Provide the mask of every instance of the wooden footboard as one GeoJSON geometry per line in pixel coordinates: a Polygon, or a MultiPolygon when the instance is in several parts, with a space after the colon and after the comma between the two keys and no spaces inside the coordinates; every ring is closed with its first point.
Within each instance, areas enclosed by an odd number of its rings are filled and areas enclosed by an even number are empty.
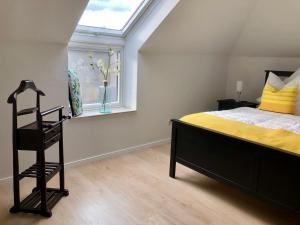
{"type": "Polygon", "coordinates": [[[300,157],[292,155],[259,145],[197,127],[191,125],[178,120],[172,120],[172,135],[170,165],[170,177],[175,178],[176,162],[177,162],[214,179],[230,184],[243,190],[299,213],[300,211],[300,157]]]}

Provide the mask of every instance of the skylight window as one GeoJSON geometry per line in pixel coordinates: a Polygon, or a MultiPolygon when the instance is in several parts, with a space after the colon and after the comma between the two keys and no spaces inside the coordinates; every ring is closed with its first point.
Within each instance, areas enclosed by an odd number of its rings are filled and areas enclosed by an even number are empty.
{"type": "Polygon", "coordinates": [[[90,0],[85,11],[84,12],[79,22],[79,25],[84,26],[99,28],[115,30],[122,31],[136,13],[138,11],[145,5],[145,2],[149,2],[146,0],[90,0]]]}

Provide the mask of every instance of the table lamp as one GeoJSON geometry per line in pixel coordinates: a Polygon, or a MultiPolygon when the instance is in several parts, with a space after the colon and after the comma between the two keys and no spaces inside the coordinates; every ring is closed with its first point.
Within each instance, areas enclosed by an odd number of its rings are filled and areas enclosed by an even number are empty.
{"type": "Polygon", "coordinates": [[[239,102],[240,101],[240,97],[242,93],[243,87],[243,81],[237,81],[236,84],[237,100],[239,102]]]}

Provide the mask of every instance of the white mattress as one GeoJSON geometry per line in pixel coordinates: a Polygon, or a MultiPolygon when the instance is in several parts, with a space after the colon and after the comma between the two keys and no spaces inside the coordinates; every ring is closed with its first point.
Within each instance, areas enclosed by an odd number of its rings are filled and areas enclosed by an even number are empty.
{"type": "Polygon", "coordinates": [[[272,129],[282,129],[290,131],[295,133],[300,134],[300,116],[298,116],[287,114],[277,113],[265,111],[260,110],[255,108],[242,107],[237,109],[219,111],[205,112],[208,114],[216,116],[223,118],[237,121],[257,126],[272,129]]]}

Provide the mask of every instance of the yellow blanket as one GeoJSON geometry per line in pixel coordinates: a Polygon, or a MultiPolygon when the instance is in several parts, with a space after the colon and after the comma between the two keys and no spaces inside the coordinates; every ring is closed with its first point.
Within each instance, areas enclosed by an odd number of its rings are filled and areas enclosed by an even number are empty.
{"type": "Polygon", "coordinates": [[[274,148],[281,151],[300,156],[300,135],[286,130],[280,129],[270,129],[247,124],[242,122],[226,119],[204,113],[197,113],[182,117],[180,120],[187,123],[219,133],[229,136],[249,141],[253,143],[258,144],[265,146],[274,148]]]}

